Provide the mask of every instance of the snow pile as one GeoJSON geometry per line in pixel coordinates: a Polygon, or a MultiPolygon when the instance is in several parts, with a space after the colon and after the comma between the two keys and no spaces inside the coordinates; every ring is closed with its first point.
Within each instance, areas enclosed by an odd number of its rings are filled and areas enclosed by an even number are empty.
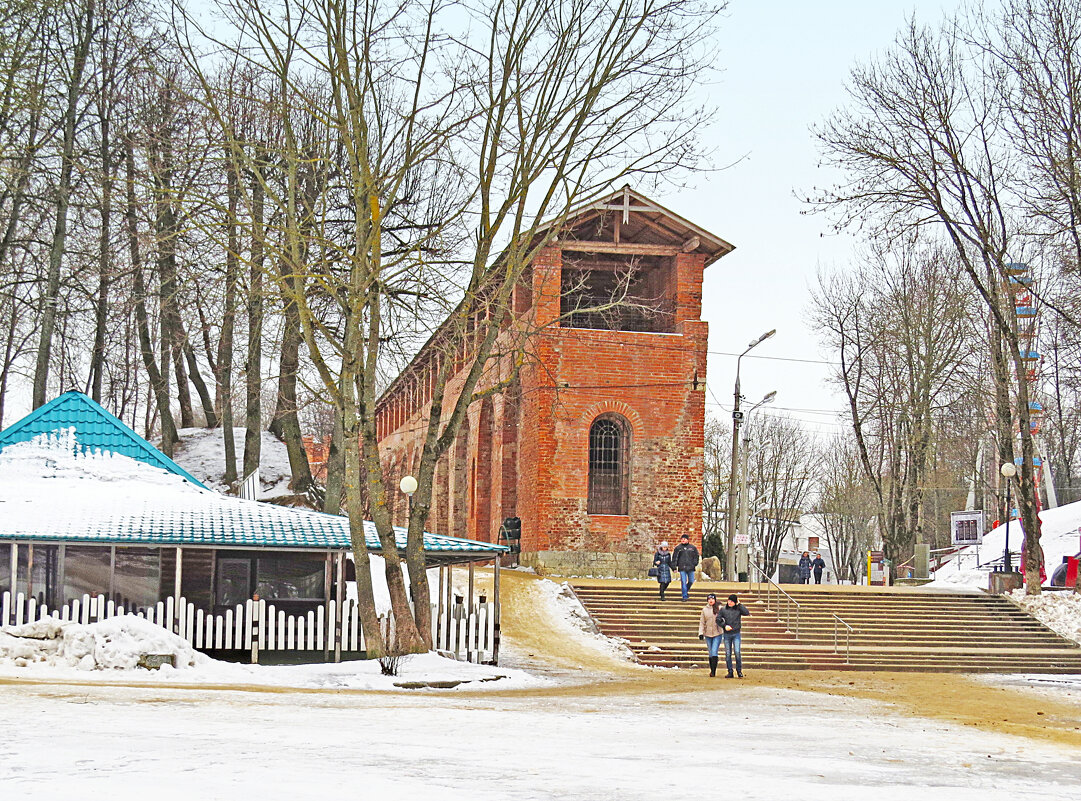
{"type": "Polygon", "coordinates": [[[1037,596],[1027,596],[1024,590],[1016,590],[1010,594],[1015,602],[1049,628],[1068,639],[1081,643],[1081,594],[1069,591],[1044,592],[1037,596]]]}
{"type": "Polygon", "coordinates": [[[132,615],[125,615],[90,624],[82,624],[48,619],[25,625],[0,628],[0,666],[25,667],[43,665],[51,667],[73,668],[83,671],[112,669],[135,670],[143,656],[172,654],[177,668],[188,668],[213,661],[194,651],[186,641],[166,630],[142,618],[132,615]]]}
{"type": "Polygon", "coordinates": [[[592,649],[620,659],[635,661],[634,655],[624,639],[609,637],[599,632],[588,612],[577,598],[569,584],[565,582],[561,585],[546,579],[532,583],[531,590],[536,604],[542,607],[542,611],[550,622],[570,637],[592,649]]]}
{"type": "Polygon", "coordinates": [[[210,660],[184,676],[185,682],[192,680],[220,685],[229,684],[316,689],[391,691],[426,689],[500,690],[533,687],[548,684],[549,680],[516,669],[462,662],[433,653],[402,657],[398,676],[383,676],[378,660],[363,660],[305,665],[273,666],[227,663],[210,660]]]}
{"type": "MultiPolygon", "coordinates": [[[[986,534],[981,545],[973,545],[963,548],[935,573],[935,579],[930,586],[984,589],[988,588],[988,575],[990,568],[981,565],[1002,557],[1006,542],[1006,525],[1000,525],[986,534]]],[[[1049,577],[1061,562],[1063,557],[1076,555],[1081,549],[1081,501],[1040,512],[1041,526],[1041,542],[1044,552],[1046,569],[1049,577]]],[[[1012,520],[1009,524],[1009,542],[1011,551],[1019,552],[1024,534],[1020,520],[1012,520]]]]}
{"type": "Polygon", "coordinates": [[[398,676],[383,676],[378,660],[369,660],[285,666],[250,665],[214,660],[193,650],[185,640],[158,626],[131,614],[87,625],[53,620],[0,629],[0,674],[24,679],[30,669],[39,678],[118,679],[129,680],[135,670],[141,679],[170,683],[281,687],[285,688],[399,691],[405,689],[513,689],[543,685],[549,681],[515,669],[461,662],[432,653],[402,657],[398,676]],[[145,655],[173,654],[180,675],[167,665],[156,671],[143,669],[139,662],[145,655]]]}
{"type": "MultiPolygon", "coordinates": [[[[225,462],[224,429],[220,427],[213,429],[195,428],[179,429],[178,434],[180,441],[175,447],[173,460],[205,485],[222,493],[229,493],[231,488],[223,481],[225,462]]],[[[286,445],[269,431],[263,431],[261,439],[260,466],[261,498],[266,499],[293,494],[288,485],[291,479],[291,469],[286,445]]],[[[238,474],[243,472],[243,454],[246,432],[245,428],[234,428],[234,440],[236,444],[238,474]]]]}

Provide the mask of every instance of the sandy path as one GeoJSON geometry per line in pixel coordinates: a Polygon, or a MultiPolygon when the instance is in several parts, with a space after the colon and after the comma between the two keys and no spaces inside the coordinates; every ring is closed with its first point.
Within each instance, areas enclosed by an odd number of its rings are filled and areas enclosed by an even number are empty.
{"type": "MultiPolygon", "coordinates": [[[[746,694],[757,688],[797,690],[884,702],[904,715],[927,718],[1081,748],[1081,690],[1038,695],[1020,687],[993,686],[986,678],[944,673],[837,671],[751,671],[743,682],[709,678],[706,671],[650,669],[620,660],[582,644],[555,621],[534,614],[529,604],[537,577],[508,570],[503,576],[503,633],[513,650],[524,648],[534,660],[533,667],[581,668],[585,674],[604,679],[603,687],[593,682],[528,691],[542,695],[636,694],[673,695],[693,690],[746,694]]],[[[517,691],[506,695],[519,695],[527,691],[517,691]]]]}

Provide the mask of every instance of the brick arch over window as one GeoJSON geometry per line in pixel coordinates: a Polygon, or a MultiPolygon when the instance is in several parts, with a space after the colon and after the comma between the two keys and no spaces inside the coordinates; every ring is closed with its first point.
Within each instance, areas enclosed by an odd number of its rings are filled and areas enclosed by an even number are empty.
{"type": "Polygon", "coordinates": [[[609,411],[594,419],[589,429],[588,478],[588,513],[603,515],[628,515],[632,437],[630,425],[626,417],[609,411]]]}

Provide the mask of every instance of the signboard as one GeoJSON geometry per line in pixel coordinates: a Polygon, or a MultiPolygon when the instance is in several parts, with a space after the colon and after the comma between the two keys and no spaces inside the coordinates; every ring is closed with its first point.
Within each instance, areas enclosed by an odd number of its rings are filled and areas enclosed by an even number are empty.
{"type": "Polygon", "coordinates": [[[734,536],[734,545],[750,545],[751,538],[749,533],[736,533],[734,536]]]}
{"type": "Polygon", "coordinates": [[[982,543],[984,532],[984,511],[960,511],[951,513],[951,543],[958,546],[977,545],[982,543]]]}

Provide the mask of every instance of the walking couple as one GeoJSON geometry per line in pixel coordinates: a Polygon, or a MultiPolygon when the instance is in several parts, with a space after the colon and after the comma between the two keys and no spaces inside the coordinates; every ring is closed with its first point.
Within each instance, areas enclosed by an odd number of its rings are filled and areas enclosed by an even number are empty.
{"type": "Polygon", "coordinates": [[[730,594],[724,606],[718,606],[716,595],[711,593],[707,595],[707,604],[702,610],[699,629],[699,639],[707,642],[709,657],[710,677],[716,677],[720,643],[724,643],[727,672],[726,678],[733,678],[733,657],[734,657],[736,676],[743,678],[741,654],[741,618],[750,614],[746,606],[739,602],[736,594],[730,594]]]}
{"type": "Polygon", "coordinates": [[[686,601],[689,597],[689,591],[695,580],[695,571],[699,562],[699,552],[691,542],[687,533],[680,536],[680,544],[670,553],[667,541],[661,542],[653,560],[653,569],[648,572],[657,579],[659,586],[659,598],[664,601],[666,590],[672,579],[671,573],[673,569],[679,571],[681,583],[681,600],[686,601]]]}

